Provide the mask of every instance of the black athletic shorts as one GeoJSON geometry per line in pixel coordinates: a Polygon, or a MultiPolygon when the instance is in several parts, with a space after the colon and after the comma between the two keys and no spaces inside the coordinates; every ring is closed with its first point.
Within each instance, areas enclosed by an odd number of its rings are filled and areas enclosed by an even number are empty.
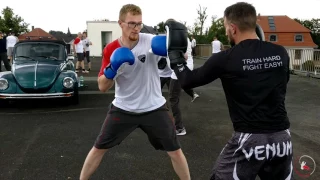
{"type": "Polygon", "coordinates": [[[180,144],[178,140],[176,135],[176,131],[173,117],[169,114],[169,110],[165,105],[155,110],[149,112],[143,113],[134,113],[126,111],[116,107],[111,103],[107,116],[102,126],[100,133],[96,139],[94,146],[99,149],[109,149],[115,146],[120,144],[127,136],[137,128],[141,128],[148,136],[149,141],[156,150],[173,151],[180,149],[180,144]]]}
{"type": "Polygon", "coordinates": [[[84,53],[77,53],[77,61],[83,61],[84,59],[84,53]]]}
{"type": "Polygon", "coordinates": [[[86,51],[85,53],[84,51],[84,58],[86,58],[86,59],[89,64],[90,60],[90,51],[86,51]]]}
{"type": "Polygon", "coordinates": [[[222,151],[213,169],[211,180],[255,180],[258,175],[261,180],[291,180],[292,178],[293,167],[292,162],[293,153],[292,148],[291,138],[289,130],[285,130],[279,132],[267,134],[256,134],[235,132],[222,151]]]}

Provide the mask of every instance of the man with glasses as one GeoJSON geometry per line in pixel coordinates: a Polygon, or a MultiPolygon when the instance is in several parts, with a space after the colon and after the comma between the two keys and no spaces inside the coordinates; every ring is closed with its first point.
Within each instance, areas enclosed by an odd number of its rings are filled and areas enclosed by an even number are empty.
{"type": "Polygon", "coordinates": [[[122,30],[122,36],[109,44],[104,48],[102,64],[98,78],[98,84],[100,91],[105,92],[109,90],[115,82],[115,98],[110,105],[108,113],[97,138],[84,163],[80,178],[82,180],[88,180],[98,167],[106,151],[121,143],[127,136],[137,128],[141,128],[146,133],[151,144],[157,150],[166,151],[171,159],[175,171],[181,180],[190,180],[190,175],[187,161],[180,147],[180,144],[177,138],[173,120],[166,105],[166,99],[162,96],[160,78],[158,71],[158,61],[162,58],[150,52],[152,38],[156,35],[139,33],[143,27],[141,10],[138,6],[131,4],[127,4],[122,7],[119,14],[119,24],[122,30]],[[119,49],[124,50],[129,47],[130,53],[118,55],[119,49]],[[122,62],[130,59],[130,57],[134,59],[134,63],[130,64],[123,63],[120,67],[118,65],[122,62]],[[120,69],[113,69],[116,65],[120,69]]]}

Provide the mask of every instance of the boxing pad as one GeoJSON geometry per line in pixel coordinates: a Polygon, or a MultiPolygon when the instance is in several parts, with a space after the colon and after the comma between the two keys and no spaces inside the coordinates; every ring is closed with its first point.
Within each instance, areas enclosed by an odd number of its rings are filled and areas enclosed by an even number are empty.
{"type": "Polygon", "coordinates": [[[110,58],[110,64],[105,68],[104,73],[107,79],[114,79],[120,66],[125,63],[128,63],[129,65],[133,65],[135,60],[135,58],[133,54],[129,48],[123,47],[122,47],[115,49],[110,58]]]}
{"type": "Polygon", "coordinates": [[[162,70],[166,68],[165,67],[167,66],[167,61],[165,57],[163,57],[159,60],[158,65],[158,69],[162,70]]]}
{"type": "Polygon", "coordinates": [[[166,44],[169,60],[170,58],[170,62],[172,69],[173,67],[172,65],[187,63],[186,62],[184,55],[186,53],[188,45],[187,34],[187,30],[186,26],[181,23],[171,19],[166,21],[164,25],[165,27],[167,37],[166,38],[166,44]]]}
{"type": "Polygon", "coordinates": [[[259,24],[256,24],[256,33],[259,39],[263,41],[265,41],[264,31],[263,30],[259,24]]]}
{"type": "Polygon", "coordinates": [[[166,41],[167,40],[166,36],[162,35],[156,35],[158,36],[154,36],[151,41],[151,53],[161,56],[167,57],[165,56],[167,56],[167,52],[166,41]]]}

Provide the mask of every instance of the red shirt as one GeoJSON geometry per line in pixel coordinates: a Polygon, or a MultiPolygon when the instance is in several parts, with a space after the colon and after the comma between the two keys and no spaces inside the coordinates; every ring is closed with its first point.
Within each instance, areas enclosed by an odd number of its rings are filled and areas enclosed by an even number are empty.
{"type": "Polygon", "coordinates": [[[99,77],[104,74],[104,70],[110,63],[110,58],[114,50],[120,47],[121,47],[121,46],[118,40],[116,40],[112,42],[105,46],[104,50],[103,51],[102,59],[102,63],[100,71],[98,75],[98,77],[99,77]]]}

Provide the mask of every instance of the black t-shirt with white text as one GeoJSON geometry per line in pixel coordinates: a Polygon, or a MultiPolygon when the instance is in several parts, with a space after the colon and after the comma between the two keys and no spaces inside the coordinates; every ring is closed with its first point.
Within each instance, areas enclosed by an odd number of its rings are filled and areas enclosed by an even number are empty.
{"type": "Polygon", "coordinates": [[[270,133],[288,129],[290,125],[285,106],[285,99],[288,80],[289,82],[289,57],[285,48],[281,46],[269,42],[261,41],[257,39],[249,39],[241,42],[235,46],[227,50],[214,54],[206,61],[202,67],[197,68],[192,71],[188,69],[186,65],[177,65],[174,69],[183,89],[189,89],[208,84],[218,78],[220,78],[222,83],[229,109],[229,112],[235,131],[250,133],[270,133]]]}

